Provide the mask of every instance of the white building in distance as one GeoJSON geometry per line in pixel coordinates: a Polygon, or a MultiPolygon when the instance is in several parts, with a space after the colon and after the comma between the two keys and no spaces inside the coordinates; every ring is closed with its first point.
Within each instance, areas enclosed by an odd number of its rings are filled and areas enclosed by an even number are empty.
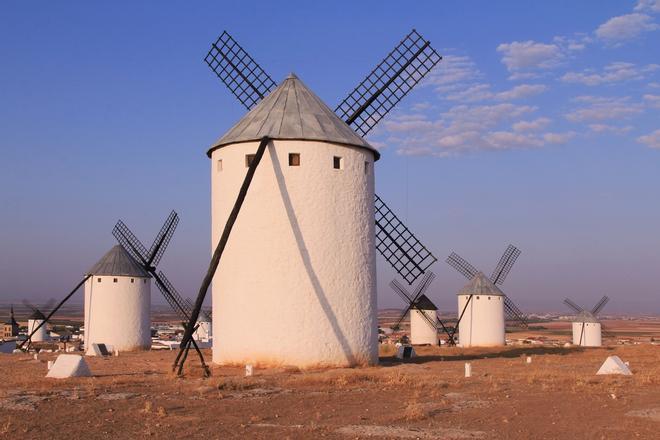
{"type": "Polygon", "coordinates": [[[484,347],[505,345],[504,293],[480,271],[470,282],[458,292],[458,317],[465,310],[459,324],[459,345],[463,347],[484,347]],[[465,307],[470,297],[472,298],[466,308],[465,307]]]}
{"type": "Polygon", "coordinates": [[[380,154],[359,136],[292,73],[210,148],[212,180],[212,248],[217,245],[250,163],[263,136],[272,138],[257,170],[213,281],[213,362],[223,364],[292,365],[302,367],[368,365],[378,363],[374,198],[374,164],[380,154]]]}
{"type": "Polygon", "coordinates": [[[86,274],[93,275],[85,283],[84,343],[87,354],[93,354],[92,343],[105,344],[114,350],[123,351],[149,349],[151,345],[150,324],[151,285],[150,276],[120,245],[116,245],[97,262],[86,274]]]}
{"type": "Polygon", "coordinates": [[[587,311],[585,311],[575,316],[572,323],[572,330],[573,344],[576,345],[588,347],[600,347],[602,343],[601,325],[593,314],[587,311]]]}
{"type": "Polygon", "coordinates": [[[414,345],[438,345],[438,341],[437,326],[438,322],[437,313],[437,308],[433,302],[425,295],[421,295],[415,302],[416,307],[411,309],[410,314],[411,336],[411,343],[414,345]]]}
{"type": "Polygon", "coordinates": [[[45,321],[46,318],[40,310],[34,309],[33,314],[28,318],[28,322],[27,333],[29,335],[37,328],[36,332],[32,335],[31,342],[40,342],[47,341],[50,339],[48,335],[47,328],[47,324],[40,325],[45,321]]]}

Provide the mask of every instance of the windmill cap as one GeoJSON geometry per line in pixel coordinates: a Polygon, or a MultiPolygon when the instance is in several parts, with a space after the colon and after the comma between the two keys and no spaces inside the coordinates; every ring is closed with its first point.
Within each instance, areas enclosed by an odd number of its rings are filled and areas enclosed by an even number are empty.
{"type": "Polygon", "coordinates": [[[425,310],[438,310],[437,306],[425,295],[423,293],[414,303],[417,307],[418,309],[425,310]]]}
{"type": "Polygon", "coordinates": [[[598,323],[597,319],[591,312],[587,311],[583,311],[575,316],[575,318],[574,322],[587,323],[598,323]]]}
{"type": "Polygon", "coordinates": [[[86,275],[113,276],[123,276],[149,278],[151,277],[143,267],[120,245],[116,245],[111,249],[93,266],[86,272],[86,275]]]}
{"type": "Polygon", "coordinates": [[[28,319],[31,320],[45,320],[46,318],[43,314],[42,312],[37,309],[35,309],[28,319]]]}
{"type": "Polygon", "coordinates": [[[255,106],[228,131],[214,143],[207,152],[207,156],[211,157],[212,151],[230,144],[258,141],[264,137],[268,137],[275,140],[293,140],[326,142],[367,149],[374,154],[374,161],[379,159],[380,153],[360,136],[348,125],[342,120],[292,72],[275,89],[255,106]]]}
{"type": "Polygon", "coordinates": [[[505,294],[488,278],[481,272],[478,272],[458,293],[458,295],[476,295],[499,296],[505,296],[505,294]]]}

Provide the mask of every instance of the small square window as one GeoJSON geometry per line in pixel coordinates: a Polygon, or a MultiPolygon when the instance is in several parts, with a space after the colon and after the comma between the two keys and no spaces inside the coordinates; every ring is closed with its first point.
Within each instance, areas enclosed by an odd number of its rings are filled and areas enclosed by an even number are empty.
{"type": "Polygon", "coordinates": [[[369,174],[370,162],[365,161],[364,164],[364,170],[365,174],[369,174]]]}
{"type": "Polygon", "coordinates": [[[130,282],[133,283],[134,283],[134,278],[131,278],[130,282]]]}
{"type": "Polygon", "coordinates": [[[250,166],[255,158],[255,154],[249,154],[245,156],[245,166],[248,167],[250,166]]]}
{"type": "Polygon", "coordinates": [[[288,162],[289,162],[289,166],[300,166],[300,154],[298,153],[289,153],[288,162]]]}
{"type": "Polygon", "coordinates": [[[218,159],[220,160],[217,160],[217,171],[222,171],[223,169],[223,163],[222,159],[218,159]]]}
{"type": "Polygon", "coordinates": [[[97,281],[98,282],[100,283],[101,282],[101,278],[98,278],[97,281]]]}
{"type": "Polygon", "coordinates": [[[336,169],[343,169],[343,161],[342,157],[336,156],[334,156],[333,159],[333,168],[336,169]]]}
{"type": "Polygon", "coordinates": [[[116,283],[118,282],[118,279],[117,278],[113,278],[113,282],[116,283]]]}

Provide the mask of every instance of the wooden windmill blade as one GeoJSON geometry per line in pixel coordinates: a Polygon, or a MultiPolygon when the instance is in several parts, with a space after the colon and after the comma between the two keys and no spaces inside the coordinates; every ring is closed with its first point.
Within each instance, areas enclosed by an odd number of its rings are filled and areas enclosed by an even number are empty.
{"type": "Polygon", "coordinates": [[[112,232],[113,235],[126,251],[139,263],[147,269],[149,258],[149,253],[145,246],[141,242],[125,224],[120,218],[113,229],[112,232]]]}
{"type": "Polygon", "coordinates": [[[211,47],[204,60],[235,97],[249,110],[253,107],[275,88],[276,84],[272,79],[241,46],[225,30],[211,47]]]}
{"type": "Polygon", "coordinates": [[[528,321],[525,315],[515,304],[507,295],[504,299],[504,304],[505,312],[511,321],[517,322],[517,326],[518,325],[522,327],[528,327],[528,321]]]}
{"type": "Polygon", "coordinates": [[[191,313],[191,308],[188,303],[186,303],[172,284],[162,271],[159,271],[154,277],[156,284],[168,303],[182,321],[186,322],[189,321],[191,313]]]}
{"type": "Polygon", "coordinates": [[[154,241],[149,251],[149,255],[148,262],[150,266],[157,266],[165,251],[171,239],[178,224],[178,214],[174,211],[172,211],[161,228],[154,241]]]}
{"type": "Polygon", "coordinates": [[[400,220],[377,194],[375,200],[376,248],[379,252],[401,277],[410,285],[420,276],[422,276],[437,259],[400,220]]]}
{"type": "Polygon", "coordinates": [[[454,252],[452,252],[447,259],[446,262],[469,280],[471,280],[479,271],[467,261],[454,252]]]}
{"type": "Polygon", "coordinates": [[[512,245],[509,245],[503,254],[497,265],[494,270],[490,278],[494,285],[501,285],[504,281],[508,275],[513,265],[522,252],[519,249],[512,245]]]}
{"type": "Polygon", "coordinates": [[[577,314],[584,312],[584,309],[568,298],[565,298],[563,302],[576,312],[577,314]]]}
{"type": "Polygon", "coordinates": [[[414,28],[371,72],[336,108],[335,113],[347,123],[359,136],[364,136],[416,86],[442,58],[414,28]]]}
{"type": "Polygon", "coordinates": [[[609,301],[609,297],[607,296],[603,296],[599,302],[595,305],[591,312],[594,316],[598,314],[604,307],[609,301]]]}

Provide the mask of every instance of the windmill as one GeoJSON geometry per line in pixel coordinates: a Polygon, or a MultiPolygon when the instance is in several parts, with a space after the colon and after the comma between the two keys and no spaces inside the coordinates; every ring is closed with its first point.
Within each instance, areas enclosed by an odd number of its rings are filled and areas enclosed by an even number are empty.
{"type": "MultiPolygon", "coordinates": [[[[118,221],[113,229],[112,233],[124,250],[129,253],[142,268],[146,272],[155,280],[156,284],[168,303],[181,319],[187,323],[183,326],[192,325],[193,331],[197,329],[198,325],[196,320],[190,324],[191,311],[190,302],[183,299],[162,271],[156,271],[156,267],[162,258],[178,224],[178,213],[172,211],[157,234],[151,246],[148,250],[122,220],[118,221]]],[[[206,376],[211,375],[196,342],[192,339],[191,343],[196,349],[206,376]]]]}
{"type": "MultiPolygon", "coordinates": [[[[373,221],[374,246],[409,286],[437,260],[429,251],[373,191],[373,174],[371,168],[380,155],[362,139],[441,59],[427,41],[413,29],[336,108],[334,113],[293,74],[278,86],[242,47],[225,30],[213,45],[204,60],[249,113],[211,148],[208,154],[214,162],[216,171],[222,173],[225,163],[236,163],[237,156],[245,154],[245,165],[248,169],[233,207],[219,202],[212,208],[212,212],[222,212],[226,222],[222,231],[214,218],[214,244],[218,243],[207,274],[199,291],[191,322],[196,320],[207,290],[218,266],[254,175],[268,145],[273,145],[268,158],[277,174],[272,181],[278,185],[293,231],[300,230],[288,192],[290,188],[282,183],[286,178],[282,172],[276,146],[286,140],[307,142],[288,142],[286,146],[306,152],[290,150],[288,154],[288,166],[301,167],[308,163],[313,168],[323,148],[335,170],[344,170],[364,184],[363,188],[351,188],[346,192],[361,200],[365,197],[373,197],[373,221]],[[231,149],[237,153],[235,157],[230,151],[223,155],[221,148],[249,142],[249,147],[231,149]],[[363,177],[358,177],[356,164],[362,164],[363,177]],[[322,149],[311,145],[315,141],[325,142],[322,149]],[[301,160],[301,155],[311,157],[312,161],[301,160]],[[359,148],[349,151],[346,146],[359,148]]],[[[327,315],[331,308],[322,292],[318,278],[311,265],[304,233],[294,232],[314,292],[327,315]]],[[[351,342],[342,334],[342,329],[335,326],[329,330],[340,342],[347,357],[351,357],[351,342]]],[[[243,350],[214,340],[218,345],[218,361],[226,360],[229,352],[243,350]]],[[[188,327],[177,362],[181,373],[185,359],[181,354],[188,349],[192,329],[188,327]]],[[[368,279],[369,299],[357,306],[372,309],[375,301],[374,280],[368,279]]],[[[224,175],[216,179],[238,190],[240,180],[224,175]]],[[[376,344],[371,342],[362,354],[372,362],[376,357],[376,344]]],[[[234,286],[221,285],[222,280],[213,284],[215,289],[233,290],[234,286]]],[[[359,338],[376,341],[376,337],[365,334],[359,338]]],[[[313,177],[320,180],[325,173],[324,169],[313,177]]],[[[367,319],[375,321],[370,310],[365,310],[371,315],[367,319]]],[[[366,266],[371,267],[375,262],[367,261],[366,266]]],[[[333,194],[324,194],[327,201],[333,194]]],[[[375,275],[370,267],[369,278],[375,275]]],[[[360,241],[373,238],[362,236],[360,241]]],[[[218,318],[219,325],[224,325],[223,320],[218,318]]],[[[361,205],[354,208],[364,211],[361,205]]],[[[366,259],[373,259],[367,252],[366,259]]],[[[341,219],[341,214],[333,213],[341,219]]]]}
{"type": "Polygon", "coordinates": [[[601,324],[597,319],[597,316],[602,310],[609,300],[609,296],[603,296],[599,302],[589,311],[582,308],[570,299],[566,298],[563,302],[577,313],[572,323],[572,333],[574,345],[590,347],[598,347],[602,345],[601,324]]]}
{"type": "Polygon", "coordinates": [[[471,281],[459,294],[459,316],[454,332],[459,330],[459,336],[465,340],[460,344],[465,345],[466,338],[472,341],[469,345],[494,345],[496,340],[501,340],[504,344],[504,318],[499,319],[503,312],[511,320],[517,321],[521,326],[527,326],[526,318],[512,300],[502,293],[498,286],[503,283],[521,252],[514,245],[509,245],[496,266],[490,278],[486,277],[467,261],[454,252],[446,259],[447,263],[471,281]],[[483,306],[473,305],[475,295],[479,301],[483,295],[486,300],[483,306]],[[463,318],[467,316],[468,321],[462,325],[463,318]],[[466,315],[469,306],[471,312],[466,315]],[[479,313],[484,313],[483,319],[479,313]],[[465,336],[469,333],[469,337],[465,336]]]}
{"type": "MultiPolygon", "coordinates": [[[[426,291],[435,277],[433,272],[427,271],[413,292],[409,293],[405,287],[395,279],[391,281],[390,286],[407,305],[397,322],[391,329],[398,329],[405,316],[410,312],[411,344],[429,344],[436,345],[438,342],[437,335],[439,323],[446,334],[452,336],[441,320],[437,317],[437,308],[425,294],[426,291]]],[[[448,338],[448,343],[452,345],[452,340],[448,338]]]]}
{"type": "Polygon", "coordinates": [[[28,325],[27,329],[28,337],[26,340],[28,344],[28,350],[33,342],[44,342],[50,339],[45,325],[46,317],[43,312],[50,314],[54,304],[54,300],[50,299],[48,302],[38,307],[26,300],[22,301],[23,305],[33,312],[28,316],[28,325]]]}

